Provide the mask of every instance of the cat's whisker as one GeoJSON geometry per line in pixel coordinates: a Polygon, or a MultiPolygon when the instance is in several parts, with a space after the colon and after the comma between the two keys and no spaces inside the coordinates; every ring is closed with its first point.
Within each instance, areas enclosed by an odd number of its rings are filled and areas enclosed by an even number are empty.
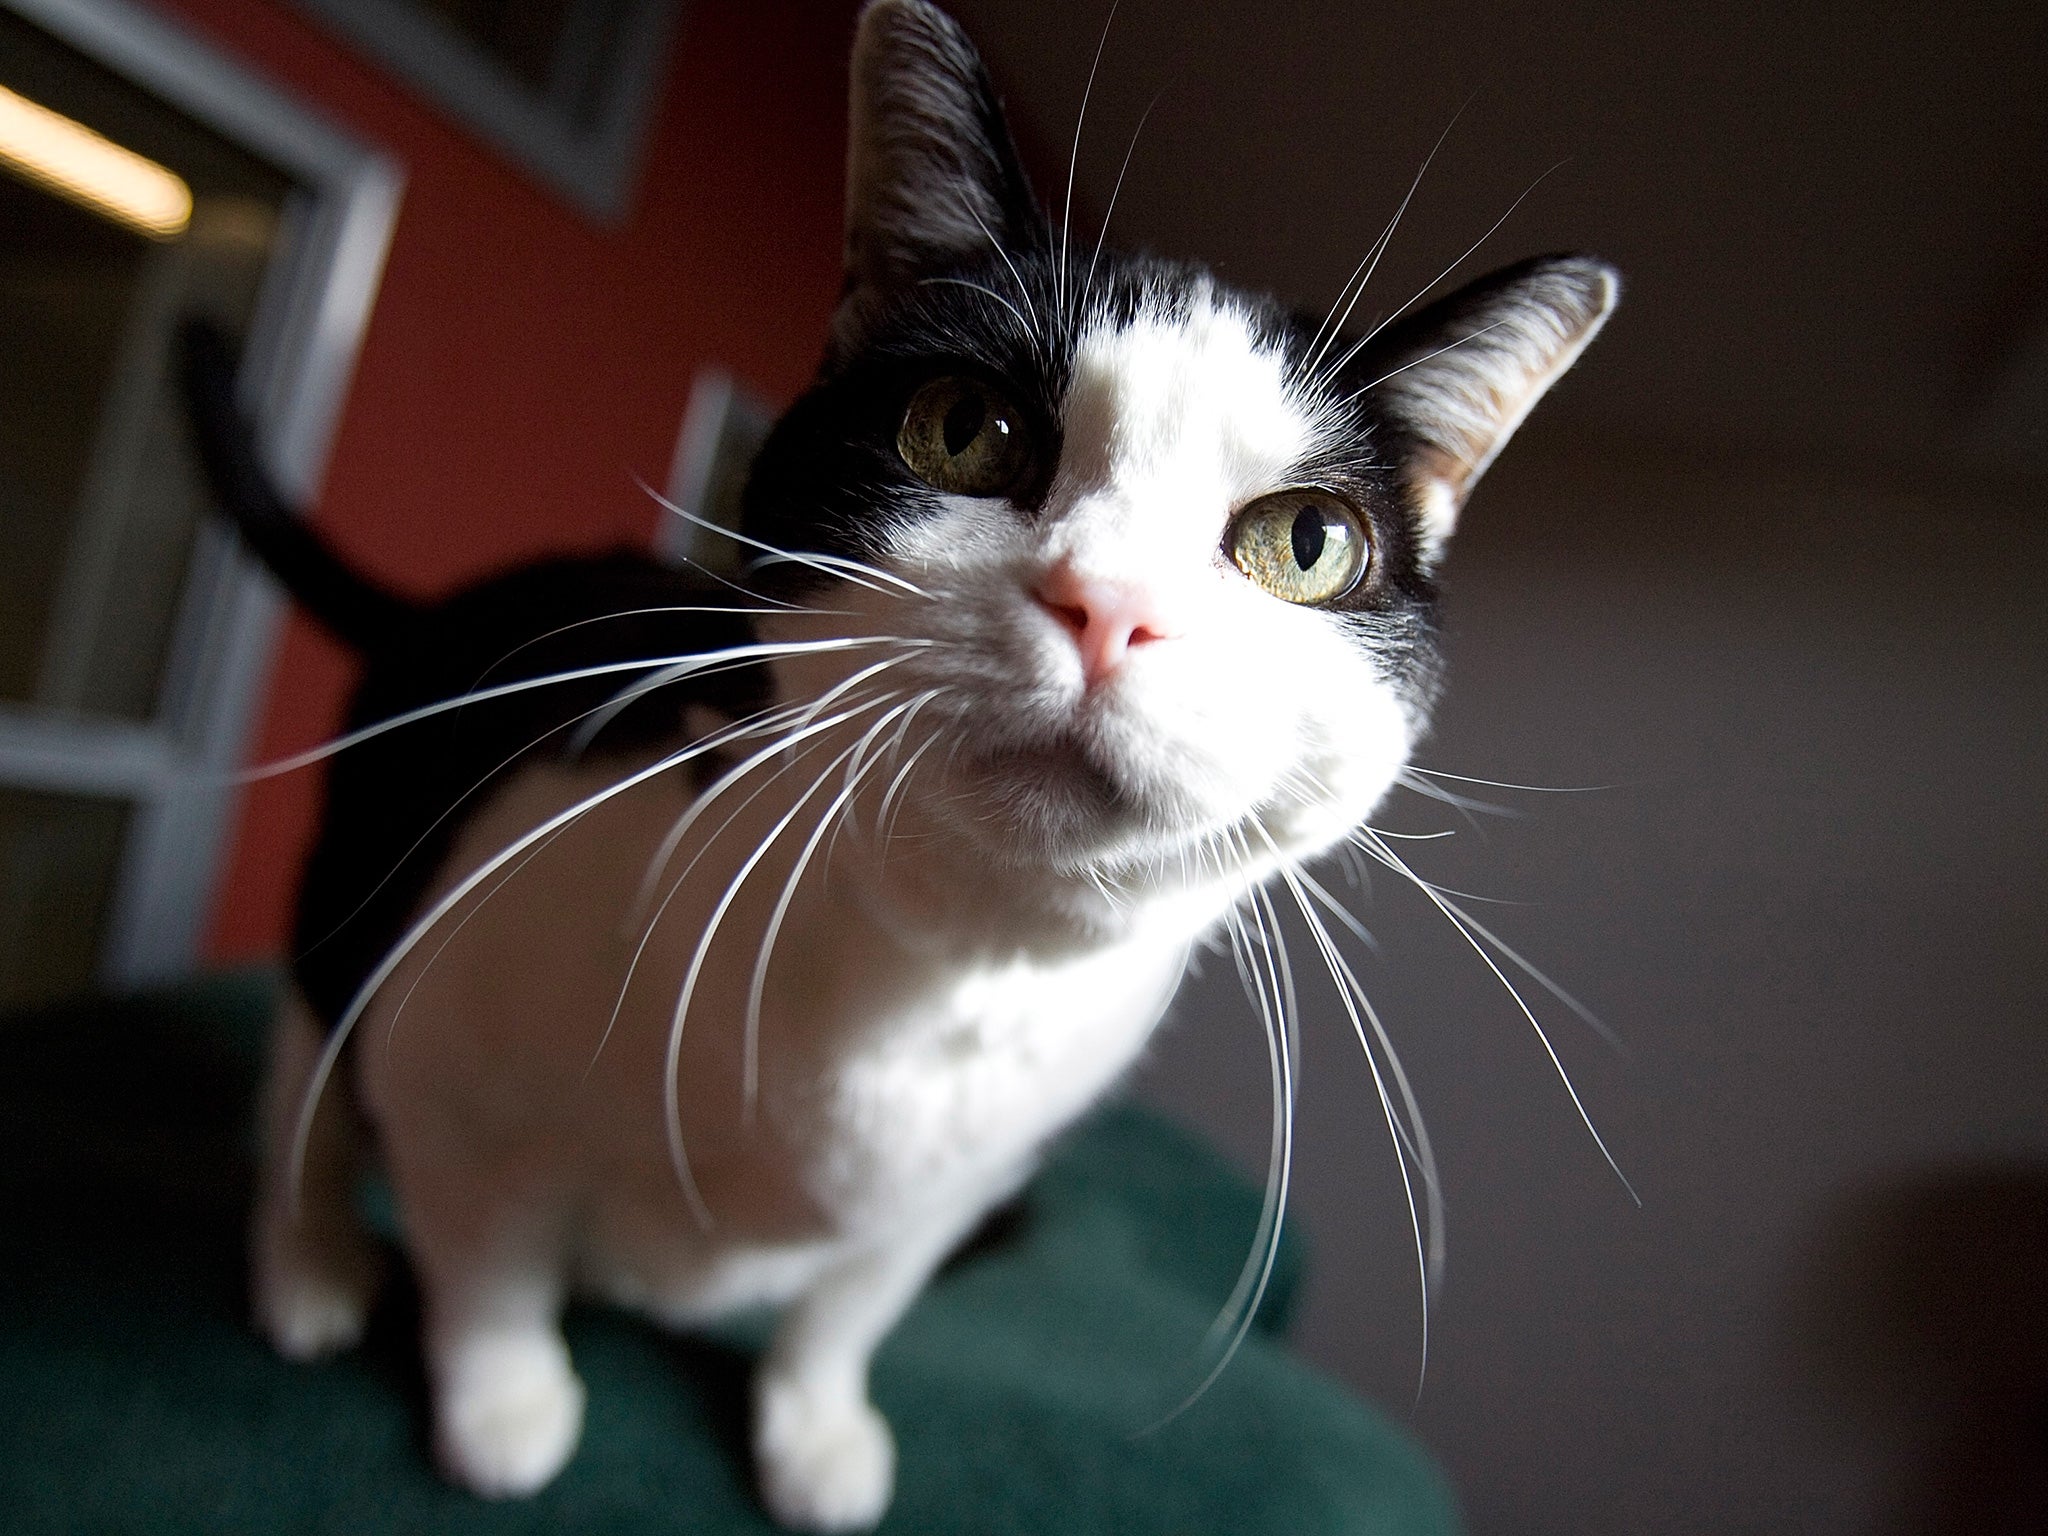
{"type": "MultiPolygon", "coordinates": [[[[1506,325],[1508,321],[1497,321],[1458,338],[1448,344],[1406,362],[1353,391],[1343,399],[1342,404],[1348,405],[1402,373],[1454,350],[1506,325]]],[[[1362,339],[1337,361],[1332,370],[1333,374],[1340,373],[1366,342],[1362,339]]]]}
{"type": "Polygon", "coordinates": [[[1085,314],[1093,289],[1093,281],[1104,246],[1118,197],[1137,145],[1152,112],[1165,93],[1165,86],[1153,96],[1141,115],[1123,159],[1098,234],[1098,238],[1083,285],[1080,308],[1085,314]]]}
{"type": "Polygon", "coordinates": [[[1443,1261],[1444,1212],[1441,1181],[1418,1101],[1390,1037],[1364,989],[1311,906],[1294,870],[1282,873],[1325,962],[1366,1061],[1396,1150],[1396,1159],[1415,1240],[1418,1274],[1421,1340],[1416,1392],[1419,1401],[1426,1379],[1429,1354],[1431,1298],[1440,1285],[1443,1261]],[[1405,1113],[1397,1115],[1386,1078],[1392,1077],[1405,1113]],[[1423,1185],[1423,1208],[1418,1208],[1410,1161],[1423,1185]],[[1384,1069],[1372,1046],[1375,1040],[1385,1060],[1384,1069]]]}
{"type": "Polygon", "coordinates": [[[1235,904],[1225,912],[1241,980],[1256,996],[1268,1053],[1272,1101],[1268,1168],[1259,1221],[1244,1266],[1202,1346],[1205,1353],[1221,1347],[1218,1357],[1199,1383],[1180,1403],[1139,1433],[1148,1436],[1180,1417],[1221,1378],[1256,1318],[1277,1261],[1291,1180],[1293,1154],[1296,1054],[1291,1042],[1291,975],[1283,982],[1283,966],[1274,949],[1274,932],[1259,907],[1256,887],[1249,903],[1260,941],[1256,954],[1245,931],[1243,912],[1235,904]]]}
{"type": "Polygon", "coordinates": [[[869,726],[857,742],[826,769],[826,776],[843,761],[850,769],[836,796],[827,806],[797,856],[765,926],[750,979],[744,1015],[742,1060],[743,1124],[752,1124],[758,1094],[760,1022],[770,964],[781,928],[810,861],[870,771],[882,761],[879,757],[861,761],[866,748],[889,726],[932,696],[928,695],[890,710],[869,726]]]}
{"type": "Polygon", "coordinates": [[[1026,330],[1035,337],[1039,334],[1038,315],[1031,294],[1011,256],[987,225],[973,205],[963,196],[960,203],[988,241],[992,249],[1008,270],[1019,294],[1030,313],[1030,322],[1026,330]]]}
{"type": "Polygon", "coordinates": [[[903,793],[920,759],[940,738],[935,731],[911,755],[898,771],[886,789],[876,815],[876,838],[884,857],[897,835],[897,823],[903,803],[903,793]]]}
{"type": "Polygon", "coordinates": [[[1415,777],[1403,769],[1396,777],[1396,783],[1414,793],[1449,806],[1461,813],[1472,828],[1484,834],[1484,829],[1474,818],[1476,812],[1506,818],[1520,818],[1524,813],[1513,807],[1502,806],[1460,795],[1426,779],[1415,777]]]}
{"type": "MultiPolygon", "coordinates": [[[[436,816],[353,908],[320,937],[299,951],[297,958],[302,959],[326,943],[360,915],[406,864],[458,810],[474,796],[491,784],[510,766],[552,736],[605,707],[601,704],[571,717],[531,740],[508,756],[466,789],[436,816]]],[[[773,711],[762,711],[735,723],[724,736],[725,741],[736,739],[773,711]]]]}
{"type": "Polygon", "coordinates": [[[668,683],[709,671],[724,670],[771,658],[834,652],[884,644],[923,646],[929,642],[900,636],[854,636],[790,642],[757,642],[718,650],[594,665],[520,680],[424,705],[335,737],[316,747],[227,775],[227,782],[244,785],[305,768],[387,733],[456,710],[537,688],[635,672],[664,671],[668,683]]]}
{"type": "Polygon", "coordinates": [[[1120,0],[1112,0],[1098,43],[1084,90],[1074,132],[1062,209],[1059,251],[1057,269],[1057,287],[1060,313],[1064,320],[1066,309],[1069,233],[1075,179],[1078,162],[1078,151],[1092,90],[1110,31],[1113,25],[1120,0]]]}
{"type": "Polygon", "coordinates": [[[1602,1138],[1546,1030],[1518,989],[1475,936],[1475,927],[1468,927],[1472,920],[1415,874],[1397,855],[1368,832],[1364,835],[1375,845],[1373,849],[1383,862],[1408,878],[1457,930],[1509,994],[1526,1021],[1530,1024],[1568,1095],[1579,1118],[1607,1164],[1637,1206],[1643,1202],[1602,1138]]]}
{"type": "MultiPolygon", "coordinates": [[[[692,954],[672,1014],[664,1062],[663,1093],[664,1119],[671,1158],[681,1179],[690,1185],[682,1132],[679,1073],[684,1029],[692,997],[723,921],[750,876],[831,774],[834,763],[794,800],[738,866],[705,921],[692,954]]],[[[709,1230],[709,1210],[701,1213],[709,1230]]]]}
{"type": "Polygon", "coordinates": [[[393,1046],[400,1018],[423,982],[453,941],[477,914],[524,869],[566,831],[565,827],[557,830],[525,852],[456,920],[420,967],[404,993],[392,1009],[383,1045],[387,1055],[393,1046]]]}
{"type": "MultiPolygon", "coordinates": [[[[1451,911],[1481,939],[1503,957],[1546,990],[1614,1049],[1626,1053],[1626,1043],[1614,1030],[1583,1003],[1463,908],[1456,906],[1454,898],[1466,900],[1488,900],[1422,880],[1410,869],[1402,869],[1397,865],[1391,865],[1428,892],[1445,900],[1451,911]]],[[[1384,838],[1387,834],[1374,831],[1375,838],[1384,838]]]]}
{"type": "Polygon", "coordinates": [[[1377,951],[1380,947],[1377,939],[1352,912],[1328,892],[1326,888],[1303,868],[1297,865],[1288,872],[1289,878],[1299,882],[1320,900],[1347,930],[1369,949],[1377,951]]]}
{"type": "MultiPolygon", "coordinates": [[[[887,760],[892,769],[901,764],[901,752],[918,713],[932,700],[954,690],[944,686],[928,690],[917,699],[899,723],[887,750],[887,760]]],[[[889,803],[889,794],[904,782],[917,757],[937,738],[934,731],[920,747],[909,764],[902,766],[892,779],[890,792],[886,791],[875,817],[875,838],[882,855],[886,857],[886,841],[882,838],[881,825],[889,803]]],[[[840,831],[851,825],[858,837],[859,825],[854,806],[850,803],[841,818],[841,828],[834,833],[825,855],[829,869],[840,831]]]]}
{"type": "Polygon", "coordinates": [[[1578,794],[1611,791],[1615,785],[1545,786],[1507,782],[1461,775],[1440,770],[1430,770],[1411,764],[1403,772],[1422,776],[1428,779],[1446,779],[1462,783],[1523,792],[1551,794],[1578,794]]]}
{"type": "Polygon", "coordinates": [[[1340,335],[1371,280],[1401,221],[1434,160],[1473,98],[1468,97],[1444,128],[1421,164],[1393,215],[1346,282],[1311,342],[1312,352],[1303,365],[1303,373],[1312,380],[1317,377],[1316,367],[1340,335]]]}
{"type": "Polygon", "coordinates": [[[1016,306],[997,292],[983,284],[966,279],[953,277],[928,277],[919,280],[919,286],[941,285],[962,287],[982,294],[1006,309],[1015,319],[1028,338],[1036,339],[1037,329],[1016,306]]]}
{"type": "MultiPolygon", "coordinates": [[[[595,1069],[615,1029],[641,963],[668,908],[683,889],[691,872],[746,809],[785,775],[801,765],[813,749],[807,746],[756,785],[714,828],[671,881],[651,911],[634,918],[627,931],[637,928],[638,936],[615,995],[613,1007],[582,1076],[586,1081],[595,1069]]],[[[686,814],[692,824],[722,796],[774,756],[789,749],[786,740],[726,773],[695,800],[686,814]]],[[[664,866],[683,835],[673,828],[658,862],[664,866]]]]}
{"type": "Polygon", "coordinates": [[[1484,233],[1453,261],[1398,308],[1382,319],[1354,343],[1333,366],[1324,371],[1324,380],[1334,380],[1354,357],[1477,251],[1513,214],[1538,186],[1566,162],[1559,161],[1537,176],[1484,233]]]}
{"type": "Polygon", "coordinates": [[[548,640],[581,628],[633,618],[665,614],[701,614],[749,617],[779,617],[794,612],[817,617],[858,617],[852,610],[832,610],[785,605],[769,608],[704,605],[691,603],[636,607],[611,611],[557,626],[521,642],[502,654],[479,674],[469,691],[481,686],[486,678],[519,654],[548,640]]]}
{"type": "MultiPolygon", "coordinates": [[[[342,1052],[369,1003],[433,928],[481,885],[531,847],[600,806],[699,755],[706,749],[695,743],[663,757],[578,800],[540,823],[482,862],[444,893],[412,924],[363,980],[330,1030],[304,1088],[286,1165],[286,1187],[293,1216],[299,1212],[302,1176],[316,1110],[342,1052]]],[[[693,1185],[685,1178],[686,1194],[698,1205],[693,1185]]]]}
{"type": "MultiPolygon", "coordinates": [[[[673,824],[649,862],[630,911],[629,926],[637,926],[667,864],[709,804],[714,794],[721,792],[727,780],[747,773],[788,745],[813,733],[796,729],[766,747],[691,803],[673,824]]],[[[857,671],[816,698],[787,706],[787,720],[794,727],[804,727],[869,680],[908,658],[896,655],[857,671]]]]}
{"type": "Polygon", "coordinates": [[[930,594],[903,577],[870,564],[820,552],[804,553],[784,549],[725,526],[689,511],[654,489],[643,480],[637,480],[642,491],[671,513],[696,526],[758,551],[773,562],[785,561],[806,566],[827,575],[836,575],[868,590],[881,591],[874,583],[879,582],[912,596],[929,599],[930,594]]]}
{"type": "MultiPolygon", "coordinates": [[[[1461,900],[1472,901],[1502,906],[1527,906],[1527,902],[1465,891],[1422,879],[1411,872],[1410,877],[1436,894],[1461,900]]],[[[1358,833],[1354,832],[1346,838],[1353,846],[1372,852],[1369,846],[1361,840],[1358,833]]]]}

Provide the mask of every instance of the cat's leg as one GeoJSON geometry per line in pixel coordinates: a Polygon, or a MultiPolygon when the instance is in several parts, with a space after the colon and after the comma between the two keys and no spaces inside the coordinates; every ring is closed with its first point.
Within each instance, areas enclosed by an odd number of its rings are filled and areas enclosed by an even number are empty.
{"type": "Polygon", "coordinates": [[[354,1196],[366,1132],[344,1073],[327,1083],[312,1120],[301,1166],[294,1170],[293,1155],[303,1102],[322,1050],[322,1033],[309,1008],[294,990],[275,1019],[261,1112],[261,1158],[251,1232],[251,1293],[256,1325],[282,1355],[295,1360],[311,1359],[353,1345],[361,1335],[381,1270],[379,1251],[357,1217],[354,1196]]]}
{"type": "Polygon", "coordinates": [[[500,1171],[447,1158],[409,1159],[402,1176],[395,1157],[393,1173],[422,1299],[422,1339],[429,1378],[437,1459],[447,1477],[486,1498],[530,1495],[553,1479],[575,1450],[583,1424],[585,1393],[558,1325],[564,1294],[563,1210],[555,1198],[520,1193],[519,1182],[500,1171]]]}
{"type": "Polygon", "coordinates": [[[842,1532],[871,1529],[887,1509],[894,1484],[895,1448],[890,1427],[868,1398],[868,1372],[873,1352],[971,1222],[971,1212],[898,1234],[892,1241],[859,1252],[827,1270],[787,1308],[756,1374],[754,1389],[754,1449],[762,1497],[770,1512],[784,1525],[807,1531],[842,1532]]]}

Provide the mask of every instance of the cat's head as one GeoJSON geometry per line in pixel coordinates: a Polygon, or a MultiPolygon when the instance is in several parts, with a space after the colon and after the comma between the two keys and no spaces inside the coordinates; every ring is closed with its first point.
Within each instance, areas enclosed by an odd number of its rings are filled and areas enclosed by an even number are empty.
{"type": "MultiPolygon", "coordinates": [[[[1538,258],[1489,277],[1354,344],[1264,297],[1232,290],[1201,268],[1101,251],[1041,213],[974,49],[952,20],[919,0],[879,0],[862,15],[853,64],[845,291],[820,376],[770,436],[747,491],[747,532],[764,543],[848,563],[809,575],[807,600],[845,616],[818,622],[916,643],[850,694],[918,704],[898,753],[929,743],[904,787],[911,821],[995,864],[1141,888],[1173,884],[1191,868],[1259,871],[1327,848],[1364,818],[1392,784],[1424,726],[1436,674],[1434,573],[1465,497],[1516,426],[1601,327],[1619,292],[1614,271],[1587,257],[1538,258]]],[[[806,687],[820,688],[890,654],[888,647],[809,663],[806,687]]]]}

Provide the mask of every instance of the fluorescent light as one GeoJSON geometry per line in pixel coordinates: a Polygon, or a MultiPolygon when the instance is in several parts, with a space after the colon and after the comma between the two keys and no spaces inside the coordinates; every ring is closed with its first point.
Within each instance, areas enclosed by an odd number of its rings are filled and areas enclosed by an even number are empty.
{"type": "Polygon", "coordinates": [[[0,86],[0,162],[46,189],[152,237],[169,240],[184,232],[190,221],[193,199],[188,185],[170,170],[109,140],[88,127],[0,86]]]}

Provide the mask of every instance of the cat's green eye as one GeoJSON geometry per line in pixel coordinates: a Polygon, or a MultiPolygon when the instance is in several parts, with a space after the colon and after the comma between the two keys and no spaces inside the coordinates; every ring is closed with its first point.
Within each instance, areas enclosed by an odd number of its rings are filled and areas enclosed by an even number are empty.
{"type": "Polygon", "coordinates": [[[908,468],[937,490],[978,497],[1002,496],[1019,491],[1031,472],[1034,453],[1022,412],[990,386],[972,378],[949,376],[927,382],[911,397],[897,436],[897,450],[908,468]]]}
{"type": "Polygon", "coordinates": [[[1370,542],[1364,519],[1355,509],[1331,493],[1298,489],[1267,496],[1246,507],[1232,523],[1225,542],[1226,553],[1246,576],[1270,594],[1295,604],[1324,604],[1342,597],[1358,584],[1370,559],[1370,542]]]}

